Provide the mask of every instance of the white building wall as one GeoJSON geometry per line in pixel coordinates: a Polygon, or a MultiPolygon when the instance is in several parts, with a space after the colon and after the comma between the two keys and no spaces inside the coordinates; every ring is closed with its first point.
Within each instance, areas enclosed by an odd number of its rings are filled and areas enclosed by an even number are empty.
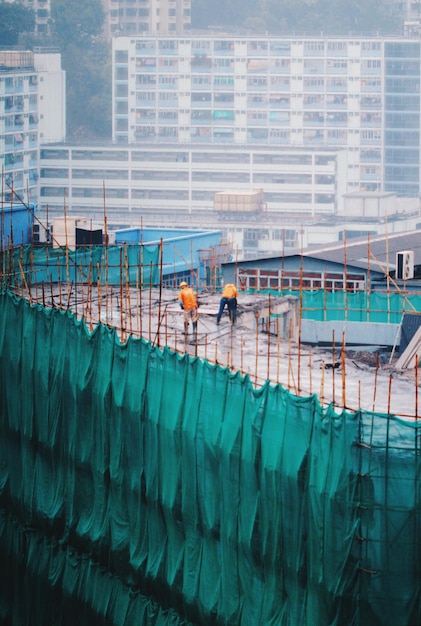
{"type": "Polygon", "coordinates": [[[40,182],[41,206],[48,206],[51,213],[63,211],[63,192],[68,210],[90,215],[103,210],[104,194],[108,212],[117,220],[129,221],[139,219],[143,214],[169,216],[175,221],[177,213],[218,217],[213,214],[214,193],[227,190],[242,192],[262,187],[268,216],[301,214],[305,216],[336,215],[338,201],[337,178],[345,178],[346,156],[341,151],[308,149],[248,147],[198,146],[169,144],[152,146],[148,145],[78,147],[61,145],[43,145],[40,165],[42,174],[40,182]]]}
{"type": "Polygon", "coordinates": [[[39,102],[40,118],[39,125],[40,139],[41,143],[60,142],[65,141],[66,135],[66,90],[65,73],[61,66],[61,55],[58,53],[34,53],[34,64],[38,75],[39,89],[39,102]]]}

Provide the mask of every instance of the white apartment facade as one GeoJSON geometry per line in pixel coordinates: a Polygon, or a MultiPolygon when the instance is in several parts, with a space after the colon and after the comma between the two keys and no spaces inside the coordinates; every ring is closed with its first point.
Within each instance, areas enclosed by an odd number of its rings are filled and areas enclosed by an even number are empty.
{"type": "Polygon", "coordinates": [[[34,64],[33,53],[28,51],[5,51],[0,53],[0,160],[2,168],[1,177],[1,192],[0,205],[18,204],[22,201],[36,203],[38,192],[39,150],[39,124],[38,77],[34,64]]]}
{"type": "Polygon", "coordinates": [[[214,197],[217,192],[229,190],[237,194],[259,188],[264,190],[265,218],[295,221],[297,215],[310,219],[335,215],[341,208],[340,203],[346,188],[347,152],[342,150],[285,147],[176,145],[168,144],[150,145],[131,144],[126,146],[112,144],[98,146],[56,144],[42,146],[40,154],[40,189],[39,206],[41,211],[62,215],[64,202],[68,213],[95,218],[105,210],[109,219],[115,224],[137,225],[145,218],[155,223],[168,224],[183,220],[187,223],[209,227],[221,218],[214,211],[214,197]]]}
{"type": "Polygon", "coordinates": [[[42,54],[29,51],[11,50],[0,52],[0,144],[1,180],[1,203],[5,205],[22,201],[36,204],[38,200],[39,156],[39,146],[42,141],[63,141],[65,137],[65,75],[61,67],[61,56],[57,53],[42,54]]]}
{"type": "Polygon", "coordinates": [[[115,143],[168,143],[202,145],[252,145],[334,148],[347,151],[346,191],[391,191],[411,197],[420,195],[420,42],[418,38],[320,38],[238,37],[224,35],[216,36],[117,38],[113,39],[113,139],[115,143]]]}

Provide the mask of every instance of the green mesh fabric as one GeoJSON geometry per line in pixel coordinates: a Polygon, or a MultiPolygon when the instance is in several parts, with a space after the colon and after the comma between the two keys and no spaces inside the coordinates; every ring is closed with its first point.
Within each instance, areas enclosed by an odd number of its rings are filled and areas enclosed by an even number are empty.
{"type": "Polygon", "coordinates": [[[71,283],[76,285],[91,282],[112,285],[128,284],[133,286],[142,285],[147,286],[159,283],[159,246],[147,247],[133,244],[123,246],[93,247],[79,248],[75,250],[60,248],[39,248],[35,249],[31,246],[21,247],[2,255],[2,265],[0,275],[6,284],[18,286],[22,284],[32,285],[44,283],[71,283]]]}
{"type": "Polygon", "coordinates": [[[421,459],[418,424],[368,412],[338,413],[321,407],[316,396],[298,399],[280,386],[265,385],[255,390],[249,379],[202,360],[159,349],[138,338],[121,345],[114,331],[100,325],[91,333],[68,312],[34,306],[5,292],[0,295],[0,623],[7,625],[50,624],[173,626],[185,625],[274,626],[413,625],[421,623],[420,494],[421,459]]]}
{"type": "Polygon", "coordinates": [[[285,291],[284,294],[299,295],[302,308],[302,318],[322,321],[347,320],[353,322],[371,322],[400,324],[403,312],[421,311],[421,295],[413,294],[408,296],[398,293],[389,294],[373,292],[369,293],[363,292],[347,293],[342,291],[330,292],[323,290],[313,291],[285,291]]]}

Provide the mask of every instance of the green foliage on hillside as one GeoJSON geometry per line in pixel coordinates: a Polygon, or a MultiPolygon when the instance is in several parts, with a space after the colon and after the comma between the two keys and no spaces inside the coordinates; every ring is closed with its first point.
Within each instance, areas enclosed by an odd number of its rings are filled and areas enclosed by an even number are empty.
{"type": "Polygon", "coordinates": [[[89,49],[92,39],[101,35],[104,23],[105,16],[101,0],[65,0],[51,0],[51,17],[53,21],[53,31],[58,41],[63,49],[70,45],[85,47],[89,49]]]}
{"type": "Polygon", "coordinates": [[[101,39],[105,17],[101,0],[51,0],[52,29],[55,42],[61,50],[63,68],[66,72],[67,90],[67,139],[72,140],[109,139],[111,135],[111,51],[109,43],[101,39]]]}
{"type": "Polygon", "coordinates": [[[0,45],[3,47],[13,46],[17,45],[21,34],[27,32],[33,32],[35,24],[35,14],[33,9],[28,8],[21,4],[12,4],[8,2],[0,1],[0,45]]]}
{"type": "Polygon", "coordinates": [[[399,20],[393,19],[386,3],[375,0],[307,0],[263,0],[253,3],[249,0],[212,0],[192,0],[192,27],[201,29],[214,28],[235,31],[289,35],[296,33],[310,35],[348,35],[399,34],[401,29],[399,20]]]}

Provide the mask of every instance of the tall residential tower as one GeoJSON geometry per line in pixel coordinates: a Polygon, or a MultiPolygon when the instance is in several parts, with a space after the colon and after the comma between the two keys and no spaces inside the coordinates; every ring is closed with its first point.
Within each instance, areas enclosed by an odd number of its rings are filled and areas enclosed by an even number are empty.
{"type": "Polygon", "coordinates": [[[345,149],[349,152],[348,190],[391,191],[403,196],[420,196],[420,122],[421,44],[419,39],[401,38],[243,37],[220,36],[117,38],[113,39],[113,138],[116,143],[170,142],[184,144],[207,144],[321,147],[345,149]]]}

